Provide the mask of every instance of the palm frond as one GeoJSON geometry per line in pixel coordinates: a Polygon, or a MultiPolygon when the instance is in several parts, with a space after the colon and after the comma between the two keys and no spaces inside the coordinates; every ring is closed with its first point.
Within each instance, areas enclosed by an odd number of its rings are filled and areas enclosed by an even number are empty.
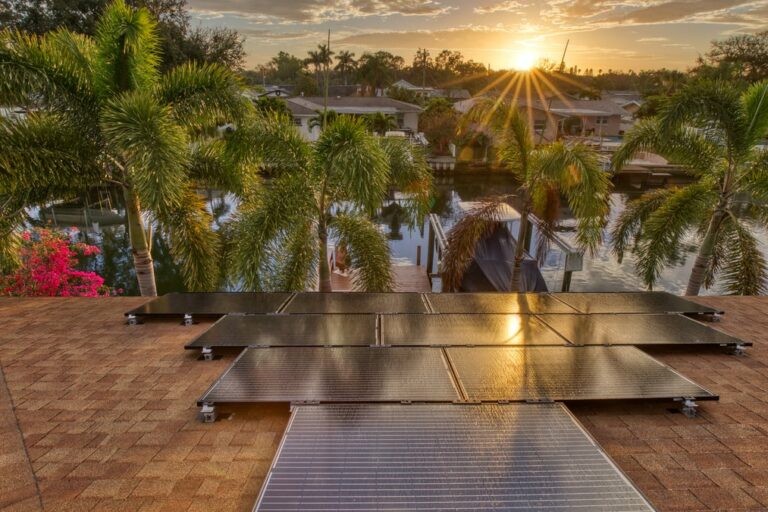
{"type": "Polygon", "coordinates": [[[96,30],[96,57],[94,61],[95,83],[98,94],[104,98],[132,90],[147,91],[152,90],[158,81],[160,60],[159,49],[159,41],[156,31],[156,24],[147,8],[132,8],[122,0],[115,0],[107,6],[98,22],[96,30]]]}
{"type": "Polygon", "coordinates": [[[287,233],[285,241],[282,245],[283,253],[275,281],[275,291],[305,291],[317,280],[318,258],[318,239],[316,235],[314,222],[310,218],[301,220],[287,233]]]}
{"type": "Polygon", "coordinates": [[[337,243],[346,248],[352,270],[352,282],[355,289],[359,291],[374,292],[389,292],[393,290],[394,282],[391,270],[390,250],[387,240],[378,228],[368,219],[361,215],[342,213],[333,218],[330,225],[337,237],[337,243]]]}
{"type": "Polygon", "coordinates": [[[174,116],[181,125],[196,131],[201,131],[230,123],[236,123],[242,120],[247,113],[253,110],[252,103],[241,94],[242,86],[239,78],[227,68],[214,64],[205,64],[187,63],[173,69],[163,77],[158,86],[158,95],[160,103],[171,105],[174,116]]]}
{"type": "Polygon", "coordinates": [[[153,209],[172,209],[182,201],[187,179],[186,171],[189,157],[189,141],[184,130],[175,123],[169,107],[158,104],[153,95],[146,91],[138,91],[117,96],[108,102],[102,114],[102,132],[111,149],[119,159],[125,162],[130,179],[143,203],[153,209]]]}
{"type": "Polygon", "coordinates": [[[218,268],[220,243],[217,235],[211,228],[212,219],[200,197],[192,189],[186,188],[181,200],[171,210],[163,210],[156,214],[163,232],[167,234],[170,241],[170,252],[174,260],[178,264],[186,286],[191,291],[214,291],[219,283],[220,279],[220,273],[218,268]]]}
{"type": "Polygon", "coordinates": [[[428,165],[423,151],[403,138],[385,137],[380,140],[383,149],[388,158],[391,184],[406,196],[405,206],[410,215],[412,225],[421,225],[429,212],[432,189],[432,172],[428,165]]]}
{"type": "Polygon", "coordinates": [[[638,199],[628,202],[618,218],[611,231],[611,248],[619,263],[623,262],[624,255],[632,243],[636,244],[639,240],[639,236],[645,223],[650,215],[659,208],[675,193],[675,189],[663,188],[646,193],[638,199]]]}
{"type": "Polygon", "coordinates": [[[95,119],[98,103],[95,99],[92,87],[92,72],[91,63],[94,52],[93,43],[89,38],[62,30],[40,36],[30,35],[6,30],[0,32],[0,104],[37,108],[41,107],[61,113],[67,112],[72,115],[91,118],[91,123],[95,119]]]}
{"type": "Polygon", "coordinates": [[[227,150],[225,140],[216,138],[199,142],[192,147],[189,166],[189,177],[199,184],[212,188],[234,193],[242,198],[247,190],[253,190],[261,180],[257,166],[241,165],[228,159],[225,154],[227,150]]]}
{"type": "Polygon", "coordinates": [[[743,107],[748,124],[746,134],[747,139],[746,144],[750,147],[757,143],[768,135],[768,80],[764,80],[750,86],[748,90],[741,97],[743,107]]]}
{"type": "Polygon", "coordinates": [[[566,197],[570,208],[577,223],[577,244],[593,253],[602,239],[602,233],[610,206],[610,192],[612,185],[608,174],[604,172],[595,152],[582,144],[569,145],[560,142],[549,145],[537,152],[535,164],[544,180],[541,185],[555,184],[566,197]]]}
{"type": "Polygon", "coordinates": [[[459,291],[465,273],[471,264],[475,255],[477,244],[482,240],[490,236],[497,229],[501,213],[506,203],[503,197],[496,197],[483,200],[480,205],[467,212],[453,227],[447,235],[447,246],[442,258],[441,278],[444,291],[451,292],[459,291]]]}
{"type": "Polygon", "coordinates": [[[766,293],[766,280],[768,276],[768,265],[756,239],[749,228],[745,226],[731,213],[727,224],[725,249],[722,260],[720,276],[724,288],[728,293],[738,295],[761,295],[766,293]]]}
{"type": "Polygon", "coordinates": [[[10,274],[17,268],[20,262],[19,257],[19,250],[21,246],[21,236],[20,229],[25,219],[24,207],[27,206],[26,202],[18,198],[18,196],[0,194],[0,277],[5,274],[10,274]]]}
{"type": "Polygon", "coordinates": [[[640,152],[651,152],[662,156],[671,162],[683,165],[692,175],[699,176],[710,174],[717,169],[722,152],[718,145],[708,138],[705,133],[685,126],[674,126],[665,131],[662,123],[656,119],[645,119],[637,122],[633,128],[625,135],[623,143],[612,158],[612,168],[614,173],[618,172],[640,152]]]}
{"type": "Polygon", "coordinates": [[[98,148],[79,132],[76,125],[68,117],[54,114],[30,113],[24,120],[0,119],[0,190],[20,198],[32,196],[39,202],[75,191],[80,192],[87,186],[98,183],[103,179],[102,172],[97,162],[98,156],[98,148]]]}
{"type": "Polygon", "coordinates": [[[247,194],[248,200],[243,203],[233,227],[234,238],[237,242],[232,252],[232,272],[236,281],[242,283],[246,290],[262,291],[269,288],[268,272],[272,263],[270,259],[273,242],[292,230],[295,225],[315,216],[314,191],[310,188],[305,174],[298,172],[290,172],[279,176],[271,180],[268,185],[247,194]]]}
{"type": "Polygon", "coordinates": [[[738,90],[728,83],[719,81],[700,80],[691,82],[671,97],[658,117],[661,129],[661,133],[668,134],[687,124],[700,127],[704,127],[708,130],[717,130],[724,134],[724,142],[730,149],[734,153],[745,150],[744,142],[749,122],[745,117],[744,112],[738,90]]]}
{"type": "Polygon", "coordinates": [[[375,136],[371,135],[366,128],[364,121],[347,116],[341,116],[326,128],[315,144],[316,167],[323,170],[329,186],[338,192],[339,199],[348,201],[372,214],[381,205],[390,182],[390,171],[386,153],[375,136]]]}
{"type": "Polygon", "coordinates": [[[490,131],[499,141],[499,147],[498,158],[509,166],[518,176],[520,181],[524,181],[528,171],[528,159],[533,147],[533,142],[527,120],[523,116],[515,103],[507,101],[499,101],[488,99],[479,102],[470,109],[460,120],[458,129],[459,133],[490,131]]]}
{"type": "Polygon", "coordinates": [[[762,201],[768,201],[768,149],[754,149],[751,153],[743,174],[741,177],[743,189],[752,195],[753,197],[762,201]]]}
{"type": "Polygon", "coordinates": [[[674,191],[659,208],[650,213],[644,223],[634,252],[637,258],[637,270],[645,285],[651,288],[658,278],[665,265],[672,263],[680,259],[681,241],[690,228],[700,226],[702,218],[710,213],[716,191],[706,184],[695,183],[674,191]]]}

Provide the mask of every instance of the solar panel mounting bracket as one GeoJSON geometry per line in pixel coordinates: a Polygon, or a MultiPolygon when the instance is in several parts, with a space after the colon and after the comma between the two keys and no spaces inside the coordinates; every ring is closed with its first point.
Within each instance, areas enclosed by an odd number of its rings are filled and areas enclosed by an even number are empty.
{"type": "Polygon", "coordinates": [[[141,323],[138,318],[135,314],[128,314],[127,317],[127,325],[132,326],[133,326],[137,325],[141,323]]]}
{"type": "Polygon", "coordinates": [[[693,397],[682,397],[682,405],[681,410],[684,415],[689,418],[693,418],[696,417],[698,405],[693,397]]]}
{"type": "Polygon", "coordinates": [[[203,360],[209,361],[213,360],[213,352],[211,348],[209,347],[204,347],[201,349],[201,353],[203,360]]]}
{"type": "Polygon", "coordinates": [[[194,320],[193,315],[189,313],[185,313],[183,317],[182,325],[186,326],[190,326],[194,324],[194,320]]]}
{"type": "Polygon", "coordinates": [[[525,400],[526,403],[537,404],[548,403],[552,403],[556,402],[552,399],[548,398],[530,398],[525,400]]]}
{"type": "Polygon", "coordinates": [[[742,356],[746,355],[746,345],[739,343],[729,348],[732,355],[738,356],[742,356]]]}
{"type": "Polygon", "coordinates": [[[217,415],[216,409],[214,405],[206,403],[202,404],[200,414],[201,418],[204,423],[212,423],[216,421],[217,415]]]}

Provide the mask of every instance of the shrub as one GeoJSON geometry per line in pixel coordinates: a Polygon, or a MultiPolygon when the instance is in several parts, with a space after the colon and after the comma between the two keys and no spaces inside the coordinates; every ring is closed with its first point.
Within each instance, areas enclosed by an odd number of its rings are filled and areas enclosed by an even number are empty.
{"type": "Polygon", "coordinates": [[[99,254],[100,250],[95,246],[73,241],[73,236],[77,231],[75,227],[65,231],[55,231],[37,228],[23,233],[20,251],[20,265],[14,273],[0,277],[0,289],[3,295],[18,296],[53,296],[70,297],[77,296],[94,297],[116,295],[121,290],[113,290],[104,284],[104,279],[94,272],[80,270],[76,267],[86,258],[99,254]]]}

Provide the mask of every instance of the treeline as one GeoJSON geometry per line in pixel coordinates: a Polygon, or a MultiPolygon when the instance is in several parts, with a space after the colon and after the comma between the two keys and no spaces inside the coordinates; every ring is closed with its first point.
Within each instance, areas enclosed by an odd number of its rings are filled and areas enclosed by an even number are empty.
{"type": "MultiPolygon", "coordinates": [[[[157,32],[161,42],[162,69],[166,70],[184,62],[217,63],[234,70],[241,70],[245,59],[245,52],[242,37],[234,30],[226,28],[191,28],[186,0],[126,0],[126,4],[135,7],[146,7],[158,21],[157,32]]],[[[17,30],[39,35],[60,28],[87,35],[94,35],[97,22],[110,0],[0,0],[0,30],[5,29],[17,30]]]]}

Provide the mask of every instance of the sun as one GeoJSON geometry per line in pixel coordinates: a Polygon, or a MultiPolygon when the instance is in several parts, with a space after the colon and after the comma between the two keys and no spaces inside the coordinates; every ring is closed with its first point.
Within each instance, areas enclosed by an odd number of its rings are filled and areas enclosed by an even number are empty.
{"type": "Polygon", "coordinates": [[[521,48],[514,53],[512,60],[512,68],[518,71],[529,71],[535,66],[539,58],[537,53],[532,48],[521,48]]]}

